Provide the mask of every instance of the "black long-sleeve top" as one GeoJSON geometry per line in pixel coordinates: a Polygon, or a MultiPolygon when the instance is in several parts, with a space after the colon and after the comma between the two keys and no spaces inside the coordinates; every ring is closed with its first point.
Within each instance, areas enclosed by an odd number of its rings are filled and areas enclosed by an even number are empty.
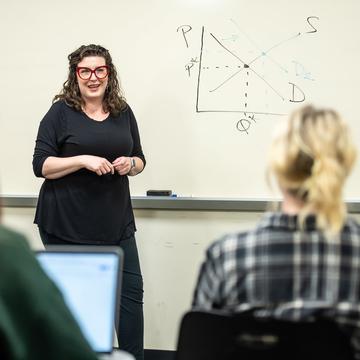
{"type": "MultiPolygon", "coordinates": [[[[132,235],[135,230],[135,225],[130,196],[128,175],[121,176],[117,173],[99,176],[95,173],[85,169],[81,169],[58,179],[45,179],[40,191],[34,222],[45,231],[67,241],[80,242],[91,244],[100,244],[104,243],[113,244],[132,235]]],[[[33,157],[33,169],[36,176],[41,177],[43,164],[47,157],[70,157],[80,155],[92,155],[105,158],[111,162],[121,156],[135,156],[141,158],[145,166],[145,159],[142,149],[136,120],[132,111],[128,105],[118,116],[110,116],[102,121],[96,121],[90,118],[84,113],[80,112],[69,106],[63,101],[58,101],[52,105],[40,124],[33,157]]]]}

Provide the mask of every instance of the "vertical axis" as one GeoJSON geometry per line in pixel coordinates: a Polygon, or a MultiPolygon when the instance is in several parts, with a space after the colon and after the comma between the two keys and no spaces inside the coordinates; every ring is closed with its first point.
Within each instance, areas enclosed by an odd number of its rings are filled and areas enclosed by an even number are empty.
{"type": "Polygon", "coordinates": [[[247,105],[248,98],[247,100],[248,96],[248,93],[249,89],[248,91],[249,81],[249,71],[247,71],[246,87],[245,98],[245,108],[247,108],[248,103],[247,105]]]}
{"type": "Polygon", "coordinates": [[[197,90],[196,107],[196,112],[199,112],[199,92],[200,82],[200,78],[202,63],[203,44],[204,32],[204,26],[202,26],[201,43],[200,53],[199,70],[198,77],[197,90]]]}

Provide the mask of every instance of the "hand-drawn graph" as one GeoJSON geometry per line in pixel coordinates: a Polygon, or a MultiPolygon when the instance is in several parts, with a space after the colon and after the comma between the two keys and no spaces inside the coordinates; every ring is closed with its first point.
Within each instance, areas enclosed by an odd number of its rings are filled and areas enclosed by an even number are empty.
{"type": "MultiPolygon", "coordinates": [[[[189,76],[191,71],[198,65],[196,104],[196,113],[241,113],[242,119],[238,120],[237,129],[247,133],[250,126],[261,116],[286,115],[291,108],[291,104],[305,101],[306,97],[303,85],[297,80],[314,81],[312,74],[296,59],[296,54],[292,54],[291,50],[299,46],[299,39],[308,34],[318,32],[313,23],[320,19],[315,16],[310,16],[306,19],[308,31],[294,33],[283,39],[275,41],[272,45],[265,49],[241,30],[234,20],[230,20],[238,30],[229,36],[221,36],[221,31],[215,32],[206,29],[203,25],[201,32],[199,57],[191,59],[190,63],[185,67],[189,76]]],[[[187,48],[189,47],[186,36],[193,28],[189,25],[185,25],[177,29],[181,29],[187,48]]]]}

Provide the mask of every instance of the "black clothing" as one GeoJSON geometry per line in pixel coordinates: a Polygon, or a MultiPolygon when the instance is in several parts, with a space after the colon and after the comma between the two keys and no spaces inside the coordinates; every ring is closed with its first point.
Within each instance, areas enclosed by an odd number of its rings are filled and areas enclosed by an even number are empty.
{"type": "MultiPolygon", "coordinates": [[[[60,178],[51,180],[45,179],[40,191],[34,222],[46,232],[65,240],[89,244],[115,244],[119,239],[132,236],[135,230],[135,225],[130,196],[128,177],[119,175],[118,173],[99,176],[95,173],[84,168],[60,178]]],[[[43,164],[47,157],[70,157],[80,155],[92,155],[105,158],[111,162],[121,156],[135,156],[141,158],[145,166],[145,159],[142,151],[138,129],[135,117],[129,106],[117,116],[110,116],[102,121],[96,121],[88,117],[85,113],[77,111],[61,100],[52,105],[40,124],[33,159],[33,169],[36,176],[41,177],[43,164]]]]}
{"type": "MultiPolygon", "coordinates": [[[[118,339],[119,348],[132,354],[138,360],[144,360],[143,339],[143,329],[144,325],[143,314],[143,283],[135,237],[131,237],[126,239],[119,239],[118,244],[122,249],[124,253],[124,260],[122,284],[120,310],[120,317],[119,326],[115,327],[118,339]]],[[[58,238],[39,229],[42,241],[45,245],[66,245],[73,244],[58,238]]]]}
{"type": "Polygon", "coordinates": [[[130,239],[123,240],[119,243],[125,255],[124,258],[125,258],[123,271],[123,287],[121,296],[120,317],[119,328],[117,328],[117,334],[120,349],[128,352],[135,356],[136,360],[144,360],[144,354],[143,335],[144,330],[143,307],[143,280],[140,267],[135,237],[128,238],[130,239]]]}
{"type": "MultiPolygon", "coordinates": [[[[98,175],[84,168],[63,177],[53,180],[45,179],[40,192],[35,218],[35,222],[39,227],[41,237],[44,244],[85,244],[118,245],[123,248],[125,256],[120,313],[121,321],[117,332],[121,349],[125,349],[135,355],[137,360],[143,360],[143,285],[134,233],[135,225],[130,196],[128,177],[117,174],[98,175]]],[[[55,102],[40,124],[33,160],[33,168],[36,176],[42,176],[43,163],[48,156],[69,157],[80,155],[92,155],[105,158],[111,162],[121,156],[135,156],[141,158],[145,166],[145,160],[142,150],[136,120],[129,106],[117,116],[110,116],[102,121],[95,121],[82,112],[77,111],[62,101],[55,102]]]]}

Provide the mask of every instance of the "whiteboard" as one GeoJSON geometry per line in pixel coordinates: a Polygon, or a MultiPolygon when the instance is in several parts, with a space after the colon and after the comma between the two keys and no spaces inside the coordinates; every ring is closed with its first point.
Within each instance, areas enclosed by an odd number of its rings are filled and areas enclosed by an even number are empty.
{"type": "MultiPolygon", "coordinates": [[[[143,195],[147,189],[171,189],[180,195],[205,197],[266,198],[272,195],[265,181],[267,154],[274,126],[296,107],[308,102],[335,107],[349,121],[356,143],[360,146],[360,125],[358,119],[358,94],[360,53],[359,24],[360,4],[358,0],[342,0],[325,1],[304,0],[300,3],[282,0],[265,1],[221,0],[133,0],[129,1],[111,0],[101,2],[90,0],[52,2],[45,0],[15,0],[1,4],[0,29],[2,48],[0,62],[2,74],[0,118],[1,146],[0,158],[1,190],[3,194],[37,194],[42,181],[33,176],[31,162],[38,125],[67,76],[67,55],[82,44],[98,43],[109,49],[119,73],[125,95],[136,116],[141,134],[143,148],[148,163],[144,172],[131,180],[132,195],[143,195]]],[[[352,200],[360,198],[360,170],[358,162],[346,188],[346,197],[352,200]]]]}

